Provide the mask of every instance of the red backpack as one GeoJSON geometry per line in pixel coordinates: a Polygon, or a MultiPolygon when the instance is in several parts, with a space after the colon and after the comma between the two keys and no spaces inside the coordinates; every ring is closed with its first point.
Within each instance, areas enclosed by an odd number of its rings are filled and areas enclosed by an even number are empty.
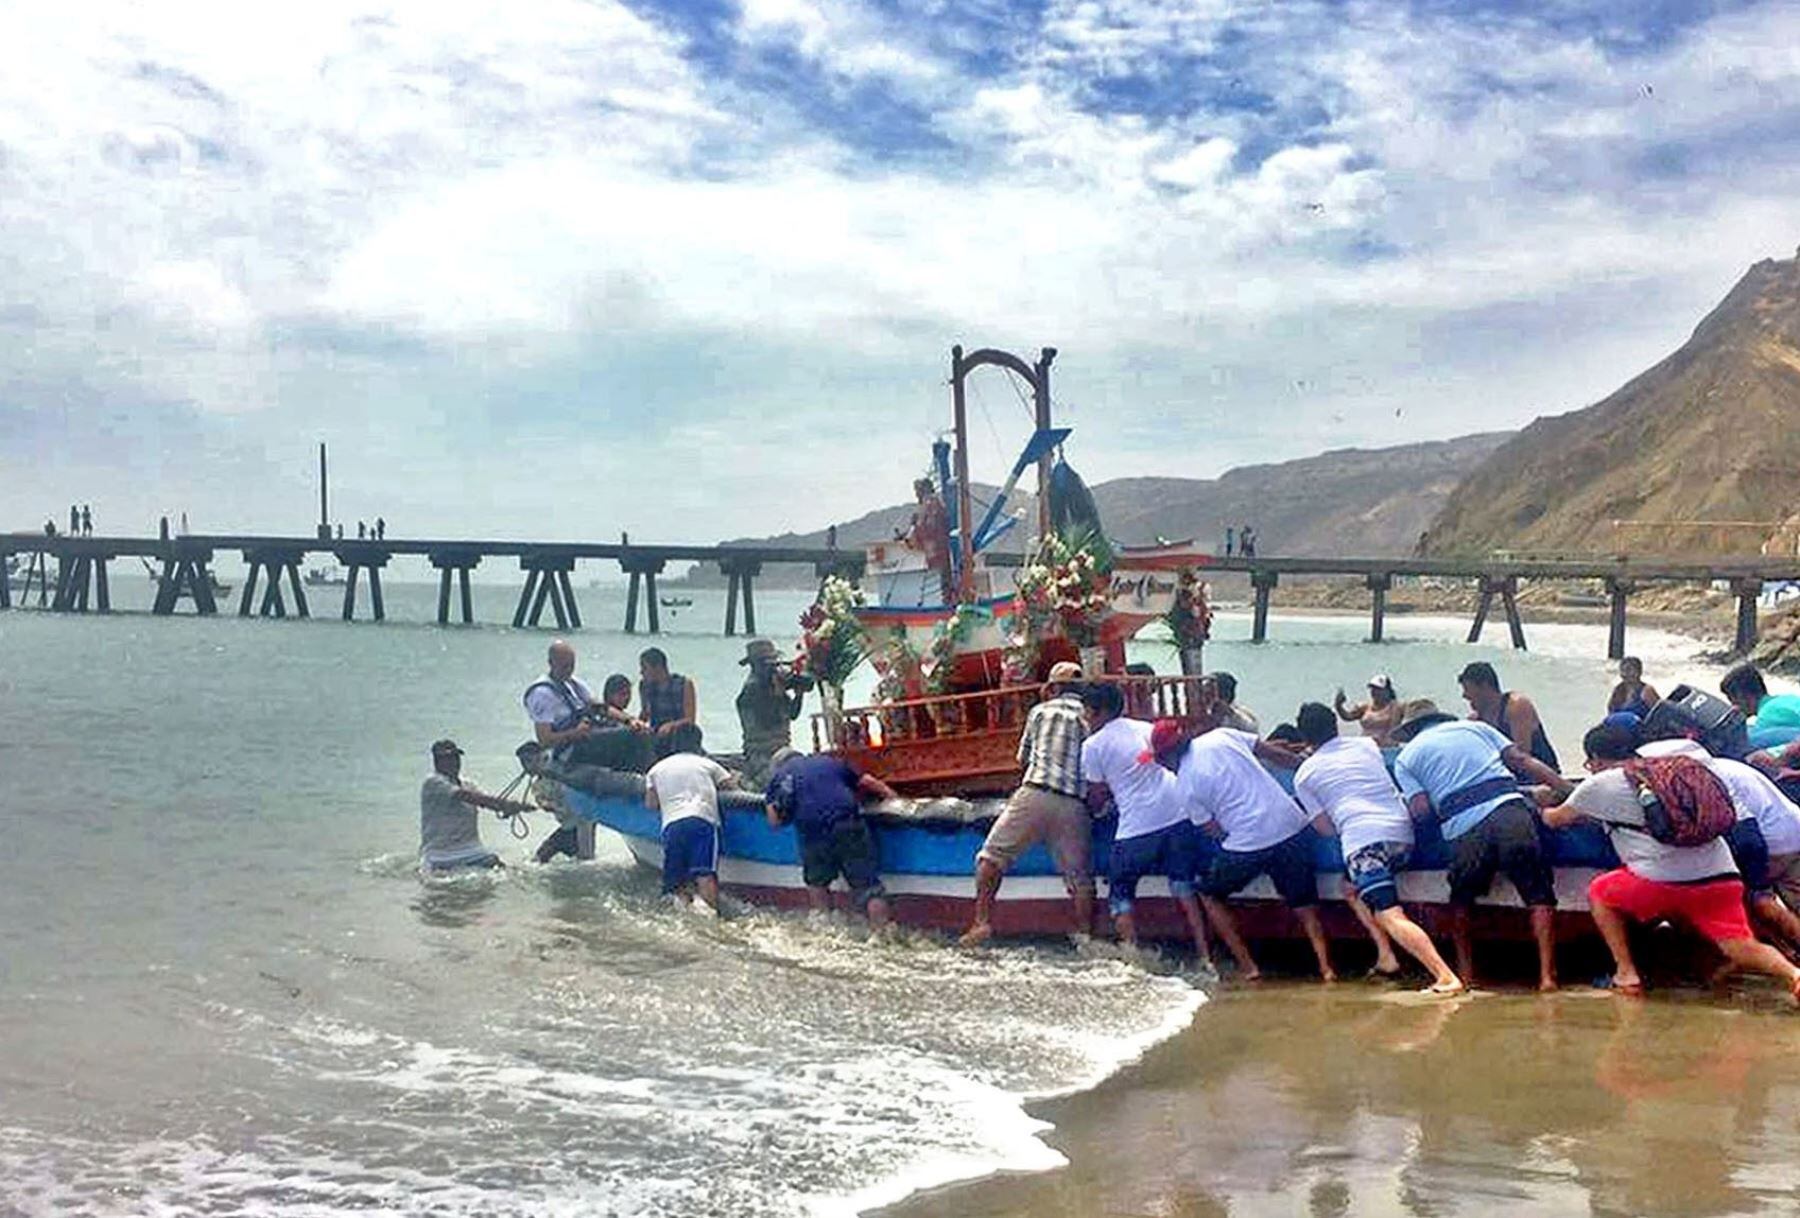
{"type": "Polygon", "coordinates": [[[1729,833],[1737,820],[1736,809],[1724,784],[1701,762],[1685,755],[1627,761],[1623,768],[1635,789],[1644,812],[1647,832],[1660,843],[1678,847],[1702,846],[1729,833]]]}

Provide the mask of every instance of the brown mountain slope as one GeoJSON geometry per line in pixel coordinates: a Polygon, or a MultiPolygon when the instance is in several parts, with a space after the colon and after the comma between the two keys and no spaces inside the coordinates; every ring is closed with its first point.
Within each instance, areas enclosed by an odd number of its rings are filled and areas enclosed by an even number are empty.
{"type": "Polygon", "coordinates": [[[1754,553],[1774,528],[1701,527],[1675,522],[1780,521],[1800,506],[1800,264],[1797,260],[1758,262],[1704,320],[1680,349],[1596,405],[1569,414],[1537,420],[1491,456],[1452,495],[1432,528],[1434,553],[1480,553],[1499,548],[1527,552],[1754,553]],[[1640,523],[1619,528],[1616,519],[1640,523]]]}
{"type": "MultiPolygon", "coordinates": [[[[1129,544],[1192,538],[1222,548],[1225,528],[1250,523],[1258,530],[1263,554],[1376,556],[1410,554],[1418,536],[1459,482],[1508,438],[1508,433],[1491,433],[1376,450],[1344,449],[1284,463],[1235,468],[1217,479],[1154,477],[1114,479],[1094,485],[1092,491],[1109,536],[1129,544]]],[[[837,545],[848,550],[891,537],[910,520],[911,505],[893,505],[838,525],[837,545]]],[[[826,535],[824,530],[729,542],[736,545],[822,546],[826,535]]],[[[803,587],[813,579],[810,570],[765,569],[764,578],[803,587]]],[[[696,567],[689,578],[698,583],[718,583],[717,568],[696,567]]],[[[1035,520],[1034,497],[1022,493],[1013,505],[1035,520]]],[[[1030,527],[1009,534],[999,547],[1017,549],[1030,527]]],[[[990,499],[995,488],[976,485],[977,499],[990,499]]]]}

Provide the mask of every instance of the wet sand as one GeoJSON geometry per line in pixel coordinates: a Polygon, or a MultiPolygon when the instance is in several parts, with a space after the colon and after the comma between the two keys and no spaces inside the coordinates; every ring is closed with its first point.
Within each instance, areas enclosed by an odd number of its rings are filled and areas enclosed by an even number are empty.
{"type": "Polygon", "coordinates": [[[1101,1216],[1417,1215],[1422,1218],[1483,1214],[1688,1216],[1800,1212],[1800,1020],[1771,989],[1751,983],[1729,997],[1691,991],[1634,1001],[1578,986],[1546,998],[1516,990],[1442,1002],[1362,982],[1327,988],[1296,982],[1222,992],[1198,1014],[1193,1026],[1096,1091],[1033,1108],[1057,1127],[1046,1139],[1069,1159],[1068,1167],[1040,1175],[998,1177],[940,1191],[885,1212],[892,1218],[1095,1218],[1101,1216]]]}

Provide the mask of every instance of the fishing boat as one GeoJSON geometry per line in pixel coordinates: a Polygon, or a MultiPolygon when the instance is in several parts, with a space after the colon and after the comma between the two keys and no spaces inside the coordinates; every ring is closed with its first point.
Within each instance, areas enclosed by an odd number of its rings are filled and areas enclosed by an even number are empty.
{"type": "Polygon", "coordinates": [[[321,566],[309,567],[304,576],[305,585],[313,587],[346,586],[348,581],[347,575],[341,567],[334,563],[321,566]]]}
{"type": "Polygon", "coordinates": [[[691,597],[659,597],[659,604],[665,608],[675,609],[691,607],[694,603],[691,597]]]}
{"type": "MultiPolygon", "coordinates": [[[[1020,782],[1017,741],[1051,665],[1077,661],[1086,679],[1120,684],[1129,716],[1179,719],[1192,732],[1212,727],[1212,693],[1201,675],[1201,650],[1211,621],[1199,575],[1215,561],[1192,542],[1126,548],[1106,541],[1090,494],[1059,454],[1071,430],[1049,426],[1049,348],[1034,366],[1003,351],[951,352],[955,443],[933,446],[931,489],[942,498],[954,544],[948,551],[930,537],[907,536],[869,546],[862,591],[829,579],[802,621],[801,667],[818,678],[823,710],[811,719],[812,745],[884,780],[902,797],[870,812],[882,877],[900,923],[943,931],[961,930],[973,920],[975,858],[1005,796],[1020,782]],[[999,494],[978,520],[969,481],[963,379],[978,366],[999,366],[1026,380],[1036,400],[1035,429],[999,494]],[[992,561],[994,543],[1018,520],[1004,509],[1025,470],[1038,470],[1038,542],[1020,567],[992,561]],[[1153,621],[1170,629],[1182,662],[1178,677],[1126,674],[1125,643],[1153,621]],[[847,663],[868,659],[881,676],[875,701],[853,708],[842,705],[846,637],[858,640],[847,663]]],[[[754,903],[801,908],[808,902],[794,832],[769,827],[758,800],[733,797],[724,805],[719,877],[723,890],[754,903]]],[[[1047,851],[1040,844],[1018,859],[1001,888],[992,925],[998,934],[1052,935],[1069,930],[1067,894],[1047,851]]],[[[619,833],[639,863],[661,867],[660,817],[636,796],[606,793],[570,791],[570,809],[619,833]]],[[[1551,835],[1559,896],[1567,913],[1585,911],[1587,882],[1614,859],[1602,833],[1577,828],[1551,835]]],[[[1401,891],[1429,926],[1448,908],[1444,851],[1428,825],[1401,891]]],[[[1335,935],[1363,935],[1341,898],[1343,864],[1334,839],[1319,840],[1317,864],[1326,928],[1335,935]]],[[[1265,877],[1241,894],[1245,931],[1261,937],[1299,934],[1265,877]]],[[[1186,930],[1164,879],[1147,877],[1139,891],[1139,933],[1180,938],[1186,930]]],[[[1524,938],[1528,924],[1515,891],[1502,881],[1476,919],[1484,935],[1524,938]]],[[[1103,817],[1094,824],[1094,871],[1105,876],[1114,821],[1103,817]]],[[[922,497],[920,519],[936,509],[922,497]]],[[[1564,929],[1590,928],[1584,918],[1564,929]]]]}

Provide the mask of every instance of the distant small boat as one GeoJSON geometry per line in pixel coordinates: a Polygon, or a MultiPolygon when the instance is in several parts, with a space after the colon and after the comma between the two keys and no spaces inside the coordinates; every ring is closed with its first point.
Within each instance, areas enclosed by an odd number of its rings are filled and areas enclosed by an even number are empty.
{"type": "Polygon", "coordinates": [[[659,597],[659,604],[665,608],[680,608],[691,607],[693,603],[692,598],[678,597],[659,597]]]}
{"type": "MultiPolygon", "coordinates": [[[[224,597],[231,593],[233,585],[221,582],[210,569],[206,569],[205,574],[210,583],[212,594],[216,597],[224,597]]],[[[158,571],[146,560],[141,560],[150,578],[160,589],[164,578],[162,573],[158,571]]],[[[191,598],[192,592],[188,587],[182,587],[178,592],[176,599],[191,598]]]]}
{"type": "Polygon", "coordinates": [[[345,586],[348,581],[344,570],[335,564],[325,566],[313,567],[308,569],[304,577],[304,583],[308,586],[318,587],[323,586],[345,586]]]}

